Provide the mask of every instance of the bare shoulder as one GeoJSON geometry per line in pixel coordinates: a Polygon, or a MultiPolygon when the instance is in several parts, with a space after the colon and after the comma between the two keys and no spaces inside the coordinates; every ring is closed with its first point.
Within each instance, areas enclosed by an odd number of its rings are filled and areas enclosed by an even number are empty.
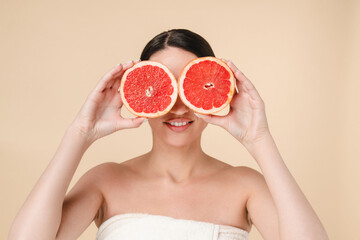
{"type": "Polygon", "coordinates": [[[114,162],[107,162],[95,166],[88,170],[84,175],[84,176],[88,176],[90,178],[96,178],[105,176],[110,173],[115,169],[113,168],[117,168],[118,164],[114,162]]]}
{"type": "Polygon", "coordinates": [[[258,171],[252,168],[245,166],[234,166],[226,168],[225,167],[226,173],[240,180],[253,182],[256,181],[261,181],[263,178],[263,174],[258,171]]]}
{"type": "Polygon", "coordinates": [[[228,167],[224,169],[223,174],[223,178],[227,179],[227,182],[235,185],[235,187],[240,188],[247,192],[249,195],[255,191],[259,189],[264,189],[262,188],[266,187],[266,183],[263,174],[255,169],[245,166],[235,166],[237,167],[231,166],[233,167],[228,167]]]}
{"type": "Polygon", "coordinates": [[[113,176],[121,176],[121,174],[117,174],[121,171],[126,172],[125,167],[126,169],[126,166],[113,162],[107,162],[95,166],[88,170],[82,177],[84,180],[93,183],[97,185],[99,185],[102,183],[110,181],[115,177],[113,176]]]}
{"type": "Polygon", "coordinates": [[[240,167],[235,167],[235,171],[236,171],[240,174],[246,179],[250,181],[258,181],[262,179],[263,179],[263,177],[262,173],[252,168],[244,166],[238,166],[240,167]]]}

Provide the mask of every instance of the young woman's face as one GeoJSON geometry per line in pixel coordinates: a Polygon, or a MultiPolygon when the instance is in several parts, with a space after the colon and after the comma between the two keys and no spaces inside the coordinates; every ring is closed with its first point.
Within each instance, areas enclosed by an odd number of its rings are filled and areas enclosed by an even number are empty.
{"type": "MultiPolygon", "coordinates": [[[[194,141],[198,141],[204,128],[206,127],[207,123],[201,119],[197,118],[194,114],[194,112],[184,105],[179,97],[171,110],[166,114],[157,118],[149,119],[149,123],[152,129],[155,141],[160,141],[175,146],[184,146],[190,144],[194,141]]],[[[168,47],[153,54],[149,60],[159,62],[167,66],[177,79],[179,76],[182,70],[188,62],[198,57],[192,53],[182,49],[174,47],[168,47]]]]}

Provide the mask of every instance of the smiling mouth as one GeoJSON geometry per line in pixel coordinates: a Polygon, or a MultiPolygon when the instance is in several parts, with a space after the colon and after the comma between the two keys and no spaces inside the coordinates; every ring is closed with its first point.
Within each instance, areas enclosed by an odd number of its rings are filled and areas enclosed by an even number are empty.
{"type": "Polygon", "coordinates": [[[163,122],[166,124],[171,126],[180,127],[187,125],[192,123],[194,121],[183,121],[179,122],[163,122]]]}

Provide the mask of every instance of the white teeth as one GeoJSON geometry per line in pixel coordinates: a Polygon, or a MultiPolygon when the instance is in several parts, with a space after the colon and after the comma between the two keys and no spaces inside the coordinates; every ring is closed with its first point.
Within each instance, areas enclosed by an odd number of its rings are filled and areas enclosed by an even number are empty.
{"type": "Polygon", "coordinates": [[[180,126],[183,126],[187,124],[189,122],[170,122],[169,124],[173,126],[178,126],[176,127],[180,126]]]}

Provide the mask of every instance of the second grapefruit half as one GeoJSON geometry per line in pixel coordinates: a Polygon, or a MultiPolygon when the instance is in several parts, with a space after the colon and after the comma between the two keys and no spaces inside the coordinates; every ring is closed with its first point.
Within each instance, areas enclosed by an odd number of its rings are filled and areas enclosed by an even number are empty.
{"type": "Polygon", "coordinates": [[[226,63],[215,57],[201,57],[203,58],[198,58],[191,61],[186,65],[180,75],[178,85],[179,95],[184,104],[196,112],[203,114],[212,114],[220,111],[226,107],[231,101],[235,87],[235,79],[232,71],[226,63]]]}

